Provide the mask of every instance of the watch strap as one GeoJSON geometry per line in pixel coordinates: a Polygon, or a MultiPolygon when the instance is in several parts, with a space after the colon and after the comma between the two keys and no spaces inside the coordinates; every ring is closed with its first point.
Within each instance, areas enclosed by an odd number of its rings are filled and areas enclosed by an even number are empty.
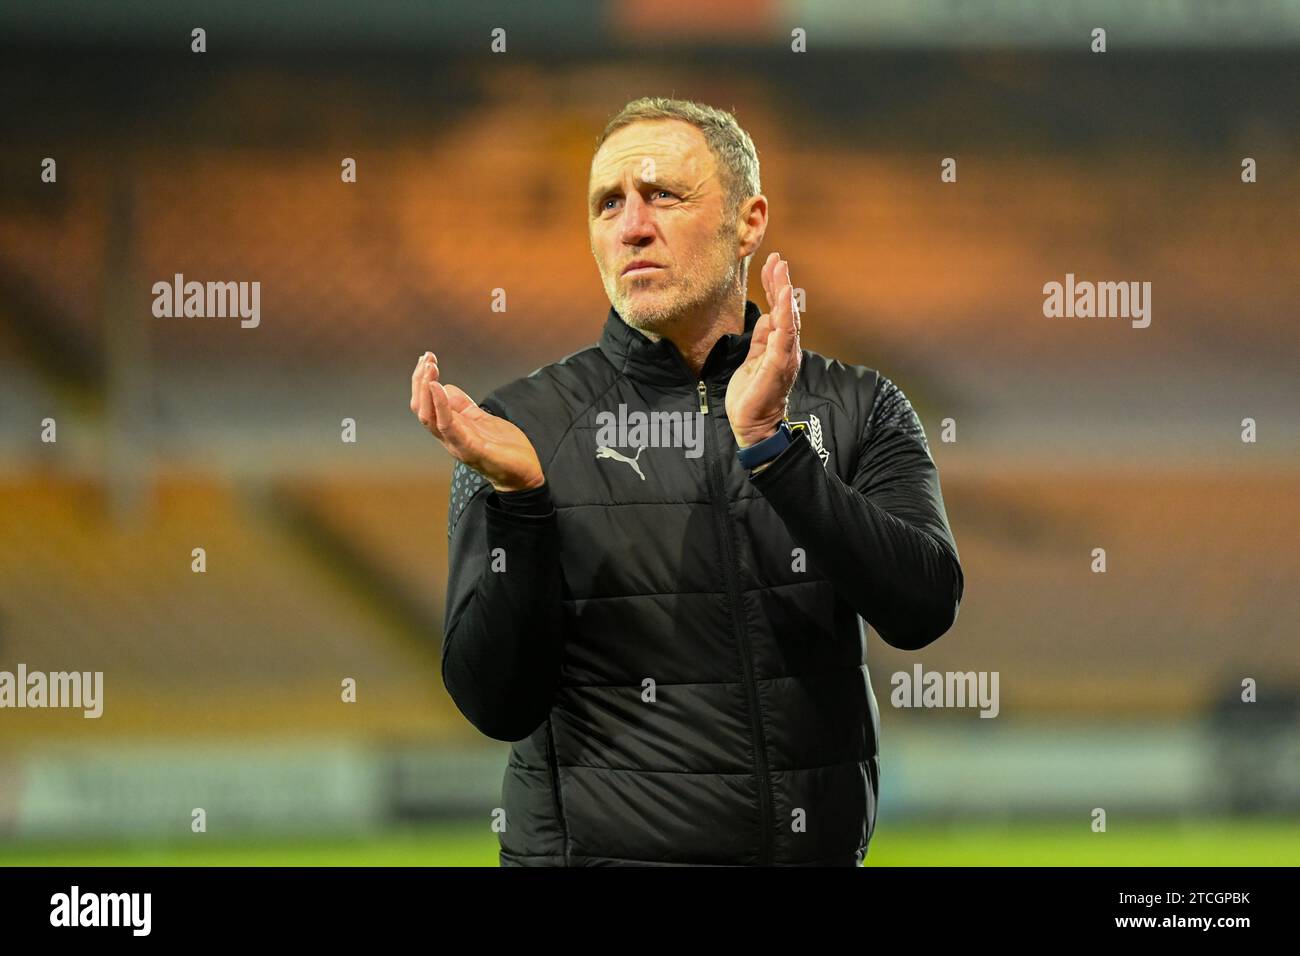
{"type": "Polygon", "coordinates": [[[750,470],[773,459],[783,452],[793,442],[793,434],[787,421],[783,420],[779,423],[776,433],[750,446],[738,449],[737,456],[742,466],[750,470]]]}

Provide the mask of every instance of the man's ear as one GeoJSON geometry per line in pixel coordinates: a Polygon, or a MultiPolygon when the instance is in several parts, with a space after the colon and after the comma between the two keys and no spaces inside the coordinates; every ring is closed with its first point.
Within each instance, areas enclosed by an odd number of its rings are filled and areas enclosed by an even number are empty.
{"type": "Polygon", "coordinates": [[[768,204],[765,195],[760,194],[750,197],[741,203],[737,217],[737,228],[739,243],[739,251],[741,258],[749,257],[761,246],[767,226],[768,204]]]}

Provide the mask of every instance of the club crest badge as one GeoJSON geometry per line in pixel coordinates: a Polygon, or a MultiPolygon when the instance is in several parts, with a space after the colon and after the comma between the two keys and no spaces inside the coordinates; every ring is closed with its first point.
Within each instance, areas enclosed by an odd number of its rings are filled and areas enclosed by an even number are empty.
{"type": "Polygon", "coordinates": [[[824,468],[826,467],[829,457],[829,452],[824,445],[822,425],[819,418],[815,414],[809,413],[804,419],[786,418],[791,431],[804,431],[810,443],[821,459],[824,468]]]}

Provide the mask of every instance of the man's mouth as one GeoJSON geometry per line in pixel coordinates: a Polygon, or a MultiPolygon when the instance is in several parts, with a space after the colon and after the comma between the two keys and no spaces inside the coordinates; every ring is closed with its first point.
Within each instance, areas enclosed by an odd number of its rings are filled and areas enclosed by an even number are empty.
{"type": "Polygon", "coordinates": [[[652,262],[648,260],[634,260],[625,267],[620,275],[627,276],[647,275],[663,268],[657,263],[652,262]]]}

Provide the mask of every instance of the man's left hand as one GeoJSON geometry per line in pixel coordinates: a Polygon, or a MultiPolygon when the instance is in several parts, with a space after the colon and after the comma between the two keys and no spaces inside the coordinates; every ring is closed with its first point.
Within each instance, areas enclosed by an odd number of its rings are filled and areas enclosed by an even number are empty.
{"type": "Polygon", "coordinates": [[[726,413],[738,446],[747,447],[773,435],[786,415],[788,396],[799,371],[801,361],[800,316],[794,301],[794,290],[790,280],[788,263],[773,252],[762,268],[762,280],[770,311],[759,318],[753,331],[750,349],[744,362],[730,379],[725,400],[726,413]]]}

